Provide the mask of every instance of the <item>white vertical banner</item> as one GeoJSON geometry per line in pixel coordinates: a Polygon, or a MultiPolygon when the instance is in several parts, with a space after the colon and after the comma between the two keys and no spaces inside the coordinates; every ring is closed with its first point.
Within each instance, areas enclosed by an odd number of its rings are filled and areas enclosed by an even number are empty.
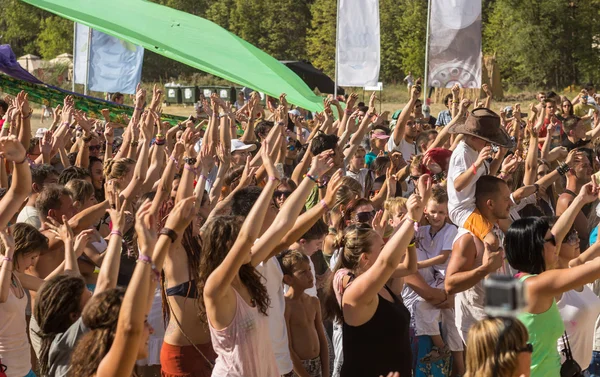
{"type": "Polygon", "coordinates": [[[84,25],[77,23],[75,25],[74,47],[73,66],[74,82],[77,84],[86,84],[86,79],[88,67],[88,40],[91,29],[84,25]]]}
{"type": "Polygon", "coordinates": [[[142,66],[144,51],[143,47],[138,46],[89,28],[83,25],[77,24],[75,36],[74,77],[75,83],[86,84],[86,70],[89,89],[95,91],[112,93],[117,92],[135,94],[136,85],[141,81],[142,66]],[[91,44],[88,55],[88,43],[91,39],[91,44]],[[88,33],[93,33],[90,39],[88,33]]]}
{"type": "Polygon", "coordinates": [[[337,53],[337,85],[357,87],[374,86],[378,84],[380,65],[380,33],[379,0],[338,0],[337,53]]]}
{"type": "Polygon", "coordinates": [[[457,83],[463,88],[481,88],[482,62],[482,37],[481,0],[431,0],[431,6],[428,51],[428,84],[433,87],[449,88],[457,83]]]}

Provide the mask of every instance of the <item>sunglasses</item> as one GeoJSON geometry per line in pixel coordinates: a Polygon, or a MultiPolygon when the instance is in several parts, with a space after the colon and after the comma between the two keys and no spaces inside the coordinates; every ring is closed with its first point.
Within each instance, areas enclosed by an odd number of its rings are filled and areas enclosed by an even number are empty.
{"type": "Polygon", "coordinates": [[[552,233],[551,236],[549,238],[545,239],[544,238],[544,242],[549,242],[553,245],[556,246],[556,240],[554,235],[552,233]]]}
{"type": "Polygon", "coordinates": [[[420,176],[417,176],[411,175],[410,174],[409,179],[415,181],[419,180],[420,176]]]}
{"type": "Polygon", "coordinates": [[[284,191],[276,190],[273,195],[274,197],[279,198],[283,196],[284,198],[288,198],[292,193],[291,191],[284,191]]]}
{"type": "Polygon", "coordinates": [[[91,151],[96,150],[100,150],[101,148],[101,146],[99,145],[95,146],[89,146],[89,150],[91,151]]]}
{"type": "Polygon", "coordinates": [[[520,353],[525,352],[529,353],[533,353],[533,345],[530,343],[528,343],[523,347],[515,349],[515,352],[520,353]]]}
{"type": "Polygon", "coordinates": [[[356,218],[357,222],[362,223],[370,223],[376,215],[376,210],[371,210],[373,211],[365,212],[359,212],[356,214],[356,218]]]}
{"type": "Polygon", "coordinates": [[[570,244],[575,244],[579,243],[579,236],[577,231],[573,231],[569,233],[566,238],[566,242],[570,244]]]}

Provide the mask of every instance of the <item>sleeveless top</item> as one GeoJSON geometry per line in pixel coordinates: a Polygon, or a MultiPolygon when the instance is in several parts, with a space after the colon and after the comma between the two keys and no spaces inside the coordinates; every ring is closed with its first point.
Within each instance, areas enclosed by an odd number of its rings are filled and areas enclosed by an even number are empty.
{"type": "MultiPolygon", "coordinates": [[[[457,329],[466,335],[472,325],[486,317],[484,308],[485,292],[483,285],[483,278],[472,287],[455,295],[455,321],[457,329]]],[[[473,240],[476,248],[476,255],[473,266],[474,269],[482,265],[482,261],[484,250],[484,245],[479,239],[473,236],[473,240]]],[[[460,238],[466,234],[472,234],[463,228],[459,228],[454,242],[457,242],[460,238]]]]}
{"type": "MultiPolygon", "coordinates": [[[[600,314],[600,299],[588,286],[584,286],[582,291],[571,290],[563,293],[557,304],[558,309],[566,329],[574,359],[583,368],[589,365],[592,359],[593,346],[597,319],[600,314]]],[[[558,351],[561,352],[566,347],[561,336],[558,341],[558,351]]],[[[561,354],[562,362],[566,358],[561,354]]]]}
{"type": "Polygon", "coordinates": [[[268,321],[267,317],[258,312],[258,308],[249,306],[234,288],[236,296],[236,312],[232,321],[227,327],[221,330],[216,330],[208,320],[213,349],[218,356],[212,373],[212,377],[279,377],[279,373],[271,343],[268,321]]]}
{"type": "MultiPolygon", "coordinates": [[[[537,314],[523,312],[516,317],[527,327],[529,337],[529,341],[533,346],[534,350],[531,357],[531,377],[559,377],[561,365],[560,360],[560,356],[557,349],[557,342],[564,332],[565,328],[555,300],[553,299],[552,305],[547,311],[537,314]]],[[[525,275],[519,279],[522,283],[528,278],[536,275],[525,275]]],[[[586,369],[586,366],[581,367],[586,369]]]]}
{"type": "Polygon", "coordinates": [[[377,308],[372,318],[364,324],[355,327],[343,322],[343,357],[344,361],[340,377],[378,377],[382,375],[386,376],[390,371],[399,372],[401,377],[411,377],[412,355],[409,333],[410,315],[408,310],[391,290],[385,286],[395,302],[390,302],[380,295],[377,308]]]}
{"type": "Polygon", "coordinates": [[[24,295],[20,298],[16,297],[12,288],[9,287],[9,292],[7,301],[0,304],[0,358],[3,364],[7,366],[6,373],[7,377],[22,377],[27,375],[31,371],[30,346],[26,331],[26,321],[25,312],[27,304],[27,297],[17,277],[13,273],[12,278],[16,283],[17,287],[24,295]]]}

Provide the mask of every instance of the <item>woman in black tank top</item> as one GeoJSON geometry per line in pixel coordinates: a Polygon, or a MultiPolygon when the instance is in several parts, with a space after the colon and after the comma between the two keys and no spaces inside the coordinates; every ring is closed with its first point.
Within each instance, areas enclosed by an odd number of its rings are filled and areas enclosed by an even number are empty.
{"type": "Polygon", "coordinates": [[[416,272],[416,252],[412,242],[415,230],[423,214],[423,203],[427,202],[431,189],[431,178],[426,175],[419,180],[418,191],[423,197],[412,195],[407,202],[408,214],[391,239],[385,244],[381,236],[366,224],[350,225],[336,241],[336,247],[339,251],[332,281],[328,284],[325,300],[325,316],[342,322],[343,332],[343,364],[340,377],[378,377],[393,372],[399,372],[401,377],[411,377],[412,358],[409,337],[409,329],[410,315],[408,310],[385,284],[391,278],[398,278],[416,272]]]}

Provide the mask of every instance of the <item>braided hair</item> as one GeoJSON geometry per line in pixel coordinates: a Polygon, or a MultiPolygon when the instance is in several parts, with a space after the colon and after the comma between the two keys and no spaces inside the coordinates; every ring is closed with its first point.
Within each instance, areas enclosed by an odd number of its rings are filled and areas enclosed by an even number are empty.
{"type": "MultiPolygon", "coordinates": [[[[201,299],[198,301],[200,305],[200,316],[203,321],[207,321],[206,308],[203,298],[202,300],[206,281],[211,273],[221,264],[230,250],[239,234],[241,227],[241,219],[233,216],[220,216],[215,218],[209,223],[204,235],[200,262],[199,277],[197,284],[198,291],[201,299]]],[[[251,263],[242,265],[239,271],[239,276],[242,282],[249,292],[253,300],[260,312],[266,316],[270,303],[269,297],[266,288],[262,282],[262,276],[251,263]]]]}
{"type": "Polygon", "coordinates": [[[45,282],[37,293],[33,315],[39,326],[39,330],[37,334],[41,339],[41,345],[39,357],[39,366],[41,375],[47,375],[49,371],[49,359],[48,361],[50,347],[56,335],[63,333],[74,323],[71,314],[76,313],[78,317],[81,311],[79,299],[86,288],[85,281],[80,277],[62,275],[58,275],[45,282]]]}
{"type": "Polygon", "coordinates": [[[70,377],[90,377],[96,374],[99,365],[110,349],[115,337],[119,314],[125,291],[122,287],[107,290],[96,295],[89,301],[82,313],[83,323],[91,330],[80,339],[75,348],[71,360],[71,368],[68,375],[70,377]]]}

